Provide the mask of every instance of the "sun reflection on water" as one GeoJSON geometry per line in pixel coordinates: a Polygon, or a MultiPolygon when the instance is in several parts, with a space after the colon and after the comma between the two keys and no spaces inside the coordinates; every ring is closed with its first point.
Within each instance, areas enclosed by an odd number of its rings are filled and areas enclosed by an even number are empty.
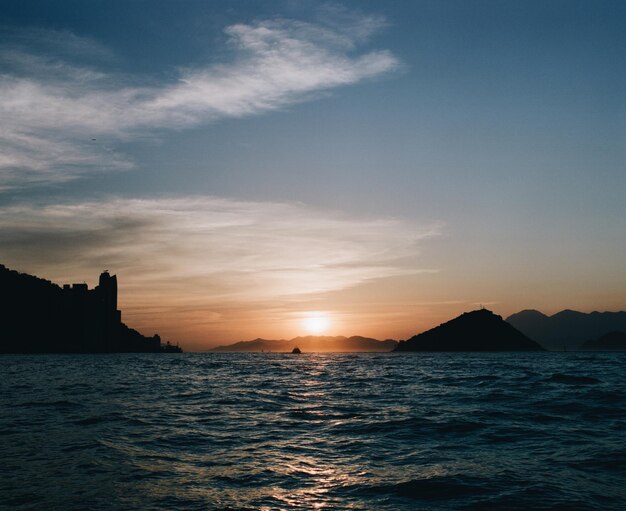
{"type": "MultiPolygon", "coordinates": [[[[573,437],[568,414],[609,414],[602,400],[577,398],[573,405],[570,385],[545,382],[556,370],[574,374],[580,367],[579,359],[498,354],[496,365],[491,355],[397,357],[393,355],[253,354],[186,354],[176,358],[143,355],[101,356],[97,365],[90,357],[72,357],[72,371],[80,385],[68,384],[66,357],[40,357],[35,362],[45,366],[48,376],[44,382],[30,358],[17,358],[7,369],[8,380],[22,386],[4,384],[3,392],[8,405],[0,418],[11,441],[2,444],[10,467],[28,484],[29,501],[16,490],[8,490],[21,511],[31,508],[33,491],[42,509],[267,510],[332,509],[393,511],[490,508],[495,498],[499,509],[565,508],[574,498],[584,509],[597,509],[587,501],[590,491],[618,498],[621,486],[614,469],[623,457],[622,428],[604,427],[602,439],[577,430],[573,437]],[[591,481],[577,465],[548,473],[545,469],[553,460],[554,451],[545,447],[550,437],[559,448],[560,460],[581,460],[593,450],[606,453],[596,466],[603,476],[591,481]],[[525,392],[530,387],[542,389],[541,393],[525,392]],[[515,472],[524,476],[510,481],[515,472]],[[524,413],[531,406],[537,413],[524,413]]],[[[623,359],[584,359],[588,372],[604,383],[585,387],[587,393],[609,399],[613,410],[624,406],[623,359]]]]}

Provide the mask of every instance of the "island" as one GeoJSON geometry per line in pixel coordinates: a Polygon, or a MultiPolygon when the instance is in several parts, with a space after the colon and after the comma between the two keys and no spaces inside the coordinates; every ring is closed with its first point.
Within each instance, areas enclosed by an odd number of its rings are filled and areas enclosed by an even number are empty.
{"type": "Polygon", "coordinates": [[[481,309],[465,313],[451,320],[425,332],[414,336],[405,341],[400,341],[394,351],[401,352],[411,351],[418,352],[458,352],[462,351],[471,352],[502,351],[545,351],[542,347],[488,309],[481,309]]]}
{"type": "Polygon", "coordinates": [[[61,287],[47,280],[0,266],[0,287],[3,297],[0,315],[0,353],[102,353],[125,352],[182,352],[181,348],[168,342],[163,345],[158,334],[148,338],[121,322],[121,312],[117,307],[117,277],[104,270],[99,278],[99,284],[93,289],[89,289],[86,283],[66,284],[61,287]]]}

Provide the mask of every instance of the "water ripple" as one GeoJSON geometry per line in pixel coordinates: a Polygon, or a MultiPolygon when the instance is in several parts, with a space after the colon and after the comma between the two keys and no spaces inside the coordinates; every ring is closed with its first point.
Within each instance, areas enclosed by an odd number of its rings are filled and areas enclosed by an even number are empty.
{"type": "Polygon", "coordinates": [[[98,510],[141,509],[256,510],[295,509],[372,510],[622,510],[626,499],[623,431],[626,427],[626,387],[623,354],[555,353],[503,354],[307,354],[296,357],[286,354],[167,354],[3,356],[0,360],[0,509],[98,510]]]}

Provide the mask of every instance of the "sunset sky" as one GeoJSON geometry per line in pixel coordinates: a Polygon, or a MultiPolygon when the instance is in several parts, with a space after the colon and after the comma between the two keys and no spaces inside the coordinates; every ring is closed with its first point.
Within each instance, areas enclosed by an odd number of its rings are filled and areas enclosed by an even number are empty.
{"type": "Polygon", "coordinates": [[[351,2],[257,1],[2,1],[0,10],[0,264],[61,283],[86,282],[92,287],[103,268],[118,275],[124,322],[148,335],[157,332],[191,350],[257,337],[286,338],[310,332],[403,339],[482,304],[504,316],[529,307],[551,314],[567,307],[584,311],[626,309],[626,2],[616,1],[357,1],[351,2]]]}

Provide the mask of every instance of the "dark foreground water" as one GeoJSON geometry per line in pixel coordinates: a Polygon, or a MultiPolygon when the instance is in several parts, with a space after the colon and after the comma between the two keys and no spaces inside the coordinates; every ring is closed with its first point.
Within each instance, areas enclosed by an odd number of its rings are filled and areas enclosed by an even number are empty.
{"type": "Polygon", "coordinates": [[[509,354],[442,354],[290,355],[260,354],[188,354],[0,356],[0,507],[4,509],[71,510],[280,509],[457,510],[626,510],[626,355],[557,353],[509,354]]]}

